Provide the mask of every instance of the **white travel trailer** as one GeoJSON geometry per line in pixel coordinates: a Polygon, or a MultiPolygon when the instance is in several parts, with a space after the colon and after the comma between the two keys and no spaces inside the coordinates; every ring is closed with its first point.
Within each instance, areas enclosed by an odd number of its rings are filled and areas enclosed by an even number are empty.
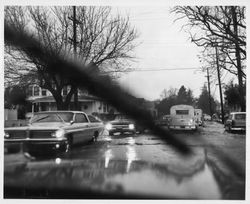
{"type": "Polygon", "coordinates": [[[203,114],[202,109],[194,109],[195,113],[195,119],[198,125],[201,126],[203,125],[203,114]]]}
{"type": "Polygon", "coordinates": [[[197,130],[197,126],[198,126],[195,120],[195,112],[193,107],[189,105],[175,105],[170,108],[170,111],[171,119],[169,128],[173,130],[197,130]]]}

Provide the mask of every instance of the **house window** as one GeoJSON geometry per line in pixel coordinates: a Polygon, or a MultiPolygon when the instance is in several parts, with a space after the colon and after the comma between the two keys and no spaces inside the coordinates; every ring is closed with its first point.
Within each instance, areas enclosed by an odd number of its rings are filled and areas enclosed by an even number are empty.
{"type": "Polygon", "coordinates": [[[52,85],[51,85],[53,89],[56,89],[56,87],[55,83],[52,82],[52,85]]]}
{"type": "Polygon", "coordinates": [[[46,89],[42,89],[42,96],[46,96],[47,94],[47,93],[46,89]]]}
{"type": "Polygon", "coordinates": [[[36,86],[34,88],[34,96],[39,96],[39,88],[40,87],[36,86]]]}
{"type": "Polygon", "coordinates": [[[28,96],[33,96],[33,86],[29,86],[28,89],[28,96]]]}

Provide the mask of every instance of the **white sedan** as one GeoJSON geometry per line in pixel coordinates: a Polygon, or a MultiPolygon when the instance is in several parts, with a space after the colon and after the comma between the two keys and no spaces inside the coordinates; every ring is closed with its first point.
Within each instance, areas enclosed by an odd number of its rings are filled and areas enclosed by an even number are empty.
{"type": "Polygon", "coordinates": [[[21,127],[17,127],[5,128],[4,138],[5,146],[7,149],[17,145],[21,143],[25,145],[29,152],[43,151],[48,148],[51,150],[68,151],[72,146],[74,144],[95,140],[103,131],[104,125],[101,121],[93,116],[89,116],[83,112],[77,111],[48,111],[42,112],[35,113],[33,117],[31,118],[28,126],[21,127]]]}

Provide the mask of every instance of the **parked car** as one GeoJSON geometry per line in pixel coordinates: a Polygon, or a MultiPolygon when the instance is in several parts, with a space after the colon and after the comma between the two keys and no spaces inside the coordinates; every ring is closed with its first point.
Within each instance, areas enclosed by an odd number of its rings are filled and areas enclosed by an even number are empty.
{"type": "Polygon", "coordinates": [[[202,109],[194,109],[196,123],[200,126],[203,126],[204,124],[204,120],[202,112],[202,109]]]}
{"type": "Polygon", "coordinates": [[[195,120],[194,109],[192,106],[188,105],[175,105],[170,108],[170,112],[171,118],[170,122],[169,129],[176,130],[197,130],[198,125],[195,120]]]}
{"type": "Polygon", "coordinates": [[[168,127],[171,119],[171,116],[169,115],[163,115],[162,117],[155,121],[155,124],[159,126],[163,126],[168,127]]]}
{"type": "Polygon", "coordinates": [[[246,113],[244,112],[231,112],[229,116],[225,123],[225,129],[228,131],[245,131],[246,129],[246,113]]]}
{"type": "Polygon", "coordinates": [[[19,127],[5,128],[4,138],[4,142],[7,149],[12,148],[21,143],[23,143],[25,147],[29,152],[33,152],[44,151],[44,147],[54,151],[67,151],[71,148],[73,144],[89,141],[97,138],[104,128],[104,124],[93,116],[87,116],[84,112],[76,111],[49,111],[47,112],[41,112],[35,113],[33,117],[31,118],[28,126],[19,127]]]}
{"type": "Polygon", "coordinates": [[[130,133],[135,134],[136,132],[136,127],[135,122],[131,119],[127,117],[129,116],[123,115],[116,115],[116,116],[114,120],[109,122],[106,124],[106,128],[109,132],[109,136],[110,134],[111,136],[115,133],[119,133],[121,134],[126,133],[130,133]]]}
{"type": "Polygon", "coordinates": [[[203,117],[205,121],[211,121],[212,119],[212,117],[211,116],[207,114],[203,114],[203,117]]]}

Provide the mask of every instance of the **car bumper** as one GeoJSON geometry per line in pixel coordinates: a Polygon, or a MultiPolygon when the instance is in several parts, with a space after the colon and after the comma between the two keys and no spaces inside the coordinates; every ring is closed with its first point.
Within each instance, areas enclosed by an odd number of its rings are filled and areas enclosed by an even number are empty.
{"type": "Polygon", "coordinates": [[[234,131],[245,131],[247,129],[244,127],[231,127],[231,130],[234,131]]]}
{"type": "Polygon", "coordinates": [[[109,130],[109,133],[119,133],[117,132],[121,133],[126,132],[132,133],[135,133],[137,131],[135,129],[123,128],[111,128],[113,129],[109,130]]]}
{"type": "Polygon", "coordinates": [[[183,126],[175,125],[170,125],[169,128],[171,130],[195,130],[198,128],[194,125],[188,126],[187,125],[183,126]]]}
{"type": "Polygon", "coordinates": [[[4,143],[5,151],[7,151],[7,153],[10,149],[12,150],[17,149],[29,152],[30,153],[39,153],[44,154],[54,152],[63,152],[67,150],[67,142],[66,138],[64,139],[40,139],[42,140],[36,139],[11,139],[5,139],[4,143]]]}

